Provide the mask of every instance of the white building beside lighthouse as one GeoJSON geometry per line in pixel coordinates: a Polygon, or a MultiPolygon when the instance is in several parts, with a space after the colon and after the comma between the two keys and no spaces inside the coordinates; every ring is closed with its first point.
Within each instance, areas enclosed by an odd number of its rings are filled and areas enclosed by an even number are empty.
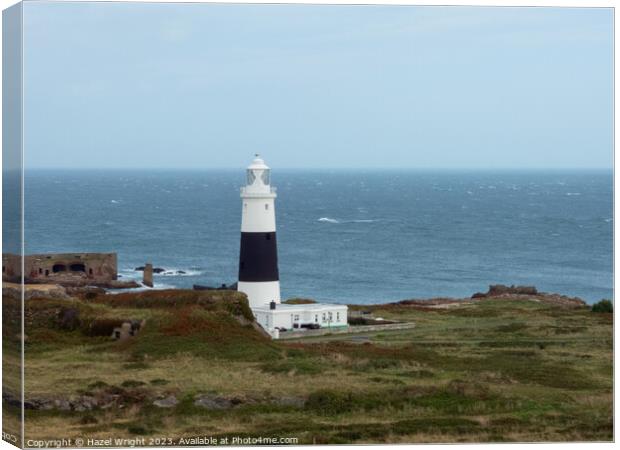
{"type": "Polygon", "coordinates": [[[324,328],[338,328],[347,327],[347,306],[334,304],[281,304],[276,235],[275,205],[276,189],[271,186],[270,169],[257,154],[246,172],[246,186],[241,188],[242,210],[238,291],[246,293],[251,308],[259,324],[276,339],[281,331],[324,328]]]}

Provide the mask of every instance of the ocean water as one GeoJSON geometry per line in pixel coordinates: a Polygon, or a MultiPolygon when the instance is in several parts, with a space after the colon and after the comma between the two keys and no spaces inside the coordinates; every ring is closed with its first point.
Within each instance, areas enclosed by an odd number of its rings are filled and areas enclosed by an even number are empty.
{"type": "MultiPolygon", "coordinates": [[[[536,285],[540,290],[578,296],[590,302],[612,297],[612,262],[613,202],[612,171],[325,171],[273,170],[272,182],[278,189],[276,212],[280,275],[283,299],[296,296],[341,303],[373,303],[442,296],[465,297],[496,283],[536,285]]],[[[155,275],[156,287],[190,287],[195,284],[217,285],[236,281],[239,248],[241,203],[238,190],[244,181],[244,170],[182,171],[32,171],[25,174],[26,207],[25,232],[27,253],[54,252],[118,252],[120,279],[141,278],[134,268],[148,262],[171,271],[184,270],[184,275],[155,275]]]]}

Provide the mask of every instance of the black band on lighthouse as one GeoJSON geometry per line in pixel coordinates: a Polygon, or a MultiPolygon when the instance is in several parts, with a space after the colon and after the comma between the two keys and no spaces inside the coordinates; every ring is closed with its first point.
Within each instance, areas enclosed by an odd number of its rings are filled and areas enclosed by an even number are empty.
{"type": "Polygon", "coordinates": [[[241,239],[239,273],[239,281],[252,282],[278,281],[279,277],[277,259],[276,232],[241,232],[241,239]]]}

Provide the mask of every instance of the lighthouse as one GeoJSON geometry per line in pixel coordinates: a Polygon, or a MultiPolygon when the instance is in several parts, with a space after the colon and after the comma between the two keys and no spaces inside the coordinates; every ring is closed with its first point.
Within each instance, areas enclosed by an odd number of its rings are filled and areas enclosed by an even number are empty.
{"type": "Polygon", "coordinates": [[[246,185],[241,188],[242,211],[240,254],[239,263],[238,290],[247,294],[250,308],[259,308],[280,303],[280,292],[276,237],[275,206],[276,190],[270,185],[270,169],[257,153],[254,159],[246,171],[246,185]]]}

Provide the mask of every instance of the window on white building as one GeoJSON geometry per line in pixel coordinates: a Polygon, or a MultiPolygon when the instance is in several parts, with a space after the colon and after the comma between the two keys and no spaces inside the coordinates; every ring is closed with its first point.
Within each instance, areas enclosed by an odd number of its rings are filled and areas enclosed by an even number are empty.
{"type": "Polygon", "coordinates": [[[325,322],[326,320],[326,314],[324,313],[322,313],[322,322],[325,322]]]}
{"type": "Polygon", "coordinates": [[[318,323],[318,315],[319,314],[315,315],[315,322],[318,323]]]}
{"type": "Polygon", "coordinates": [[[295,315],[294,318],[295,321],[299,321],[299,315],[295,315]]]}
{"type": "Polygon", "coordinates": [[[336,314],[336,321],[339,322],[340,320],[340,315],[338,311],[336,314]]]}

